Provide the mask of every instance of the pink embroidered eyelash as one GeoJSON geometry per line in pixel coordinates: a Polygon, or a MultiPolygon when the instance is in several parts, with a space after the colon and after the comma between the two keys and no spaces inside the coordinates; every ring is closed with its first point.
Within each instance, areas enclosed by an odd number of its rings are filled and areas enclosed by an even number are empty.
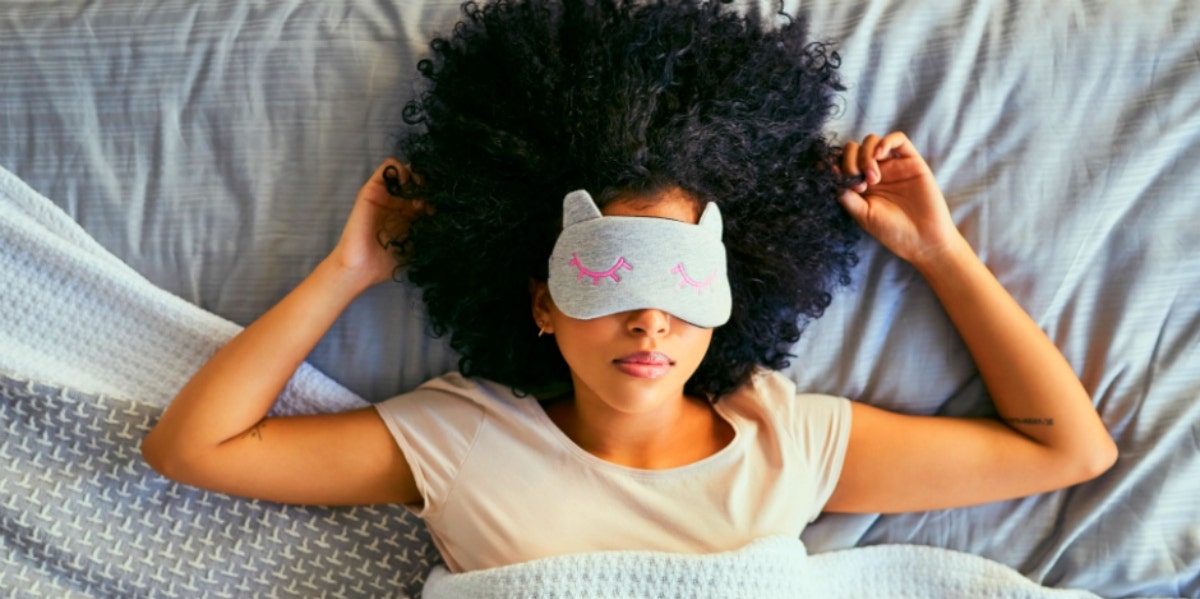
{"type": "Polygon", "coordinates": [[[685,271],[681,262],[670,271],[674,274],[676,273],[683,277],[679,287],[691,286],[696,288],[698,296],[702,289],[710,287],[717,274],[715,270],[703,281],[696,281],[690,278],[685,271]]]}
{"type": "Polygon", "coordinates": [[[627,262],[623,256],[619,258],[616,264],[606,271],[602,272],[591,271],[585,268],[581,263],[577,254],[573,253],[573,259],[569,264],[579,268],[579,273],[576,280],[581,280],[585,275],[593,278],[593,285],[598,285],[601,278],[612,278],[615,283],[621,280],[617,274],[618,269],[632,270],[632,266],[627,262]]]}

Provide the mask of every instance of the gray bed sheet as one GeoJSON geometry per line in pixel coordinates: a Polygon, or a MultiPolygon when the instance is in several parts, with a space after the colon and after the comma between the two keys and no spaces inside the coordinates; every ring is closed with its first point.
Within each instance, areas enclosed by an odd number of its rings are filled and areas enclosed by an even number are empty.
{"type": "MultiPolygon", "coordinates": [[[[814,32],[839,47],[848,91],[832,128],[842,140],[895,129],[906,130],[934,167],[960,227],[991,269],[1059,346],[1086,384],[1123,452],[1115,468],[1095,481],[1061,492],[964,509],[888,516],[822,516],[803,536],[813,551],[884,542],[913,542],[965,550],[1012,565],[1041,583],[1090,589],[1106,596],[1200,596],[1200,190],[1200,171],[1193,166],[1200,143],[1200,4],[1189,0],[951,0],[944,1],[822,0],[787,5],[810,12],[814,32]]],[[[155,283],[210,311],[246,325],[300,281],[334,243],[357,189],[403,130],[399,109],[417,87],[414,65],[434,33],[446,30],[458,16],[458,2],[292,1],[138,2],[63,0],[0,3],[0,163],[62,206],[101,244],[155,283]]],[[[868,240],[852,287],[804,334],[788,373],[806,390],[838,394],[910,413],[973,414],[987,412],[986,395],[967,353],[926,285],[912,269],[868,240]]],[[[455,366],[443,341],[427,338],[418,294],[404,282],[375,288],[352,305],[310,357],[315,365],[367,399],[385,399],[455,366]]]]}

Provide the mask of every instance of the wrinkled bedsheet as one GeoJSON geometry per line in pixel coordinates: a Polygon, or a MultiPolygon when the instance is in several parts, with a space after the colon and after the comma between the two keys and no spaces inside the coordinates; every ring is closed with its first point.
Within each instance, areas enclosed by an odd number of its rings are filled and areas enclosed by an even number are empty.
{"type": "MultiPolygon", "coordinates": [[[[1089,389],[1123,453],[1114,469],[1095,481],[1062,492],[964,509],[886,516],[822,516],[803,536],[811,552],[885,543],[917,543],[966,551],[1010,565],[1041,584],[1089,589],[1104,596],[1200,596],[1200,251],[1200,170],[1192,165],[1200,140],[1200,5],[1190,0],[949,0],[942,2],[821,0],[786,3],[791,12],[808,11],[815,34],[839,48],[847,91],[831,130],[842,140],[894,129],[905,129],[935,169],[956,221],[989,267],[1059,346],[1089,389]]],[[[403,129],[399,110],[418,85],[414,65],[433,33],[446,30],[458,15],[456,1],[290,0],[268,3],[221,0],[208,3],[47,0],[0,4],[0,163],[64,208],[103,247],[158,286],[235,323],[247,324],[296,284],[335,242],[356,190],[403,129]]],[[[837,394],[911,413],[973,414],[987,412],[987,399],[974,367],[927,286],[913,270],[867,239],[853,286],[804,334],[788,373],[805,390],[837,394]]],[[[314,365],[362,397],[380,401],[455,366],[444,341],[428,338],[417,292],[401,282],[372,290],[353,305],[311,356],[314,365]]],[[[30,571],[52,571],[54,561],[28,548],[16,552],[30,571]]],[[[161,479],[139,494],[142,502],[159,501],[161,479]]],[[[28,509],[50,509],[52,501],[38,495],[28,509]]],[[[2,525],[7,549],[17,527],[2,525]]],[[[107,593],[66,585],[83,596],[107,593]]]]}

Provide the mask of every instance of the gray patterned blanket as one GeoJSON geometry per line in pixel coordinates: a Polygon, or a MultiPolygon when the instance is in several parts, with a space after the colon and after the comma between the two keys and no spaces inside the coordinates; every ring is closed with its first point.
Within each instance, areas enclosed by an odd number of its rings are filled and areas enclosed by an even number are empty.
{"type": "MultiPolygon", "coordinates": [[[[64,212],[0,167],[0,589],[6,597],[372,597],[417,595],[427,570],[440,559],[421,522],[400,507],[312,508],[245,500],[178,485],[150,471],[140,456],[139,443],[174,392],[239,327],[158,289],[97,245],[64,212]]],[[[275,410],[280,413],[331,411],[363,405],[363,401],[307,365],[293,378],[275,410]]]]}

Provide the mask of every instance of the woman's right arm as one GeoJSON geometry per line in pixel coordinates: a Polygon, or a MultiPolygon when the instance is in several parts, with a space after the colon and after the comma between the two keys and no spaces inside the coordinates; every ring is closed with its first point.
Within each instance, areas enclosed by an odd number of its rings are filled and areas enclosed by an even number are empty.
{"type": "Polygon", "coordinates": [[[142,452],[149,465],[163,475],[183,483],[229,494],[280,502],[328,505],[421,502],[409,465],[377,412],[371,407],[338,414],[267,418],[266,414],[294,372],[349,303],[365,289],[390,277],[397,263],[378,238],[379,231],[394,235],[424,209],[419,203],[401,201],[388,195],[383,177],[386,168],[396,168],[403,180],[408,170],[392,159],[381,165],[361,191],[336,249],[292,292],[218,351],[185,385],[143,441],[142,452]]]}
{"type": "Polygon", "coordinates": [[[865,175],[863,181],[840,196],[845,207],[867,232],[921,273],[939,300],[973,359],[1000,418],[964,418],[897,414],[859,403],[853,403],[850,434],[842,474],[826,510],[850,512],[908,512],[964,506],[1025,496],[1063,488],[1100,476],[1117,460],[1117,449],[1087,391],[1062,353],[981,261],[954,224],[941,191],[927,163],[904,134],[896,132],[881,138],[871,134],[861,144],[847,143],[841,166],[847,175],[865,175]]]}

